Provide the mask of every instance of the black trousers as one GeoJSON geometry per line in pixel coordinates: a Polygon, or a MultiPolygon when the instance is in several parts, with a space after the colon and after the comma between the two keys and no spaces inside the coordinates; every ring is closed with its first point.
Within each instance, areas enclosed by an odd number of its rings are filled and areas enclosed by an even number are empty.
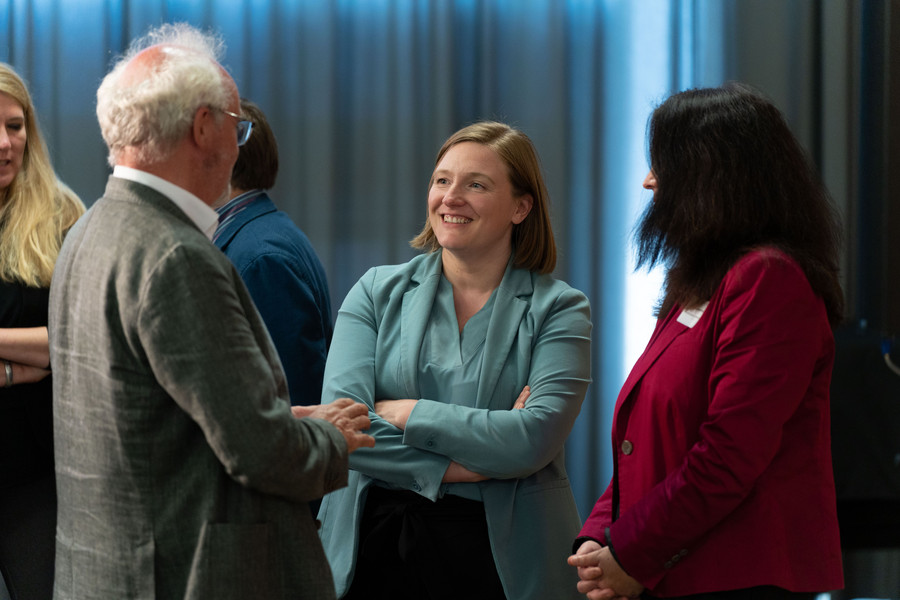
{"type": "Polygon", "coordinates": [[[49,476],[3,489],[0,495],[0,570],[13,600],[49,600],[52,596],[54,576],[56,514],[57,510],[55,479],[52,472],[49,476]]]}
{"type": "Polygon", "coordinates": [[[449,495],[434,502],[412,492],[391,490],[370,486],[360,526],[360,540],[355,573],[350,590],[344,598],[349,600],[381,598],[420,600],[506,600],[492,555],[483,504],[479,502],[449,495]]]}

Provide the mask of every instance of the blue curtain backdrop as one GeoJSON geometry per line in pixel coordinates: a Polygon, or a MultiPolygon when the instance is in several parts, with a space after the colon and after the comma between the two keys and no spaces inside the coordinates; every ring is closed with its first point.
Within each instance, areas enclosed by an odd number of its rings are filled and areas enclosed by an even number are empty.
{"type": "Polygon", "coordinates": [[[485,117],[509,122],[530,134],[540,153],[552,200],[552,214],[561,254],[557,275],[589,295],[594,319],[593,383],[568,446],[570,473],[581,513],[585,517],[611,477],[609,442],[610,418],[618,389],[649,335],[660,275],[633,272],[631,228],[650,196],[640,186],[647,169],[644,136],[648,112],[671,90],[722,83],[733,56],[725,42],[733,33],[734,2],[715,0],[246,0],[161,1],[91,0],[7,0],[0,4],[0,60],[11,63],[29,82],[59,175],[90,204],[101,194],[109,171],[94,112],[96,87],[115,56],[135,37],[161,22],[184,21],[222,33],[228,48],[224,61],[244,95],[258,102],[267,113],[279,139],[282,169],[273,197],[309,235],[326,266],[336,306],[354,282],[371,265],[406,261],[414,255],[407,243],[424,221],[426,187],[436,152],[444,138],[463,125],[485,117]]]}
{"type": "MultiPolygon", "coordinates": [[[[593,382],[568,445],[569,470],[581,514],[584,518],[611,478],[610,419],[618,390],[649,336],[661,275],[633,272],[631,229],[650,196],[639,187],[646,171],[644,130],[650,110],[671,91],[737,79],[756,85],[774,100],[817,163],[846,221],[851,242],[859,208],[860,170],[858,148],[868,143],[860,124],[862,64],[877,72],[884,62],[861,25],[865,11],[897,9],[896,0],[0,0],[0,61],[11,63],[30,84],[58,173],[90,205],[102,192],[109,171],[94,112],[96,88],[114,57],[151,26],[180,20],[221,33],[229,47],[224,61],[244,94],[264,107],[279,139],[282,168],[273,197],[309,235],[326,266],[335,307],[368,266],[405,261],[414,256],[407,243],[424,221],[426,188],[436,151],[447,136],[461,126],[483,118],[504,120],[531,135],[540,153],[552,200],[552,214],[560,252],[557,274],[590,296],[594,322],[593,382]]],[[[845,552],[848,586],[842,597],[900,597],[900,550],[845,552]]],[[[851,244],[843,265],[851,315],[858,311],[854,250],[851,244]]]]}

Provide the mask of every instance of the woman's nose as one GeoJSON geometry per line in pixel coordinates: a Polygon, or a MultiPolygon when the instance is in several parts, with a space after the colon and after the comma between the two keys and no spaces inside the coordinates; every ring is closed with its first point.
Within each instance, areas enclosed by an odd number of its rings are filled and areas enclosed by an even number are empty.
{"type": "Polygon", "coordinates": [[[459,190],[455,184],[447,188],[444,194],[442,201],[445,204],[460,204],[462,200],[459,190]]]}

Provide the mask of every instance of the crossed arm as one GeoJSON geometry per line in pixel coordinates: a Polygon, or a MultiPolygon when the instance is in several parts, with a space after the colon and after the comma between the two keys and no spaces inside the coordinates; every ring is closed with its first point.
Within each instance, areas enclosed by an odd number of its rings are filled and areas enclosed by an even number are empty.
{"type": "MultiPolygon", "coordinates": [[[[375,413],[399,429],[404,431],[410,414],[418,401],[414,399],[399,399],[397,400],[381,400],[375,402],[375,413]]],[[[471,470],[456,462],[451,460],[441,482],[448,483],[459,483],[483,481],[490,478],[471,470]]],[[[513,410],[523,409],[531,392],[530,387],[526,385],[520,393],[513,406],[513,410]]]]}
{"type": "Polygon", "coordinates": [[[9,362],[12,376],[10,383],[5,372],[5,365],[0,365],[0,387],[6,384],[32,383],[42,380],[50,373],[49,366],[49,351],[47,327],[25,327],[21,328],[0,328],[0,360],[9,362]]]}
{"type": "Polygon", "coordinates": [[[415,492],[432,499],[437,498],[442,483],[521,478],[535,473],[557,457],[576,418],[590,378],[590,321],[588,300],[578,291],[566,289],[553,299],[533,332],[524,328],[519,342],[528,347],[519,348],[521,365],[508,362],[504,389],[509,390],[512,379],[521,377],[505,406],[512,407],[518,398],[520,410],[498,409],[477,408],[427,399],[410,399],[416,388],[408,366],[400,367],[400,358],[416,352],[402,345],[401,327],[395,326],[400,307],[379,304],[385,300],[373,292],[372,273],[362,278],[346,297],[338,317],[326,369],[323,404],[345,397],[369,405],[372,435],[378,440],[374,448],[352,454],[350,467],[368,476],[415,492]],[[530,395],[522,396],[522,387],[530,384],[530,395]]]}

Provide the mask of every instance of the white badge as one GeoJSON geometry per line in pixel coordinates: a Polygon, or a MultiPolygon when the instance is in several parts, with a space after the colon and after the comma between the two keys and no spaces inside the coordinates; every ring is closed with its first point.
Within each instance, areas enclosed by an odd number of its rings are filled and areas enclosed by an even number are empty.
{"type": "Polygon", "coordinates": [[[710,302],[706,302],[698,308],[692,309],[684,309],[677,318],[678,322],[690,328],[692,328],[699,320],[709,303],[710,302]]]}

